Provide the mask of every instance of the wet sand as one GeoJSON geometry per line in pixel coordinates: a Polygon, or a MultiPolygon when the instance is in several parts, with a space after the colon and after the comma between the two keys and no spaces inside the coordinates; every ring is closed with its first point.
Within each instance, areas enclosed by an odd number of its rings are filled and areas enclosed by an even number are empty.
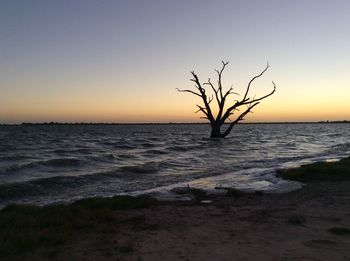
{"type": "Polygon", "coordinates": [[[54,249],[40,249],[31,255],[29,259],[36,260],[46,259],[59,260],[238,260],[350,260],[350,235],[345,228],[350,229],[350,182],[319,182],[309,184],[300,190],[284,194],[256,195],[244,195],[237,197],[218,197],[210,198],[211,203],[188,202],[167,202],[146,209],[132,210],[116,210],[112,218],[115,225],[110,225],[110,220],[97,226],[92,233],[74,238],[70,243],[54,249]]]}

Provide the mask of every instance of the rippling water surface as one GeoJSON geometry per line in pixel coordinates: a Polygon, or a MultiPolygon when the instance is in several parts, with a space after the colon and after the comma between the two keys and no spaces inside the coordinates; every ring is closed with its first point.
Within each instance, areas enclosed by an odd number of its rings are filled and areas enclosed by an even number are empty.
{"type": "Polygon", "coordinates": [[[296,166],[304,163],[322,160],[335,160],[350,154],[350,124],[242,124],[235,127],[230,136],[224,139],[208,139],[209,127],[205,125],[140,125],[62,126],[0,126],[0,207],[14,202],[21,203],[47,204],[72,201],[81,198],[95,196],[111,196],[117,194],[157,193],[165,197],[171,188],[185,184],[210,190],[217,186],[229,186],[249,190],[263,190],[271,192],[282,192],[297,188],[300,184],[284,181],[274,176],[275,169],[296,166]]]}

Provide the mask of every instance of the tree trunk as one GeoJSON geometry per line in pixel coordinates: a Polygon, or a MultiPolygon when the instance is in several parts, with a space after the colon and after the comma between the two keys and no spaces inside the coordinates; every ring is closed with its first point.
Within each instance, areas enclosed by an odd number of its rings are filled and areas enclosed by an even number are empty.
{"type": "Polygon", "coordinates": [[[212,130],[211,131],[211,136],[209,137],[214,138],[223,138],[226,137],[222,134],[221,133],[220,128],[221,130],[221,125],[217,124],[212,124],[211,126],[212,130]]]}

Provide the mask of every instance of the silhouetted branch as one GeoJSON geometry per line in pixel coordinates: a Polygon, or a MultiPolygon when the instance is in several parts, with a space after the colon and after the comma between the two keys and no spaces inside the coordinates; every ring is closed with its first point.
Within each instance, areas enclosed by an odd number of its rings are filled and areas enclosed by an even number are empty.
{"type": "Polygon", "coordinates": [[[199,113],[197,112],[202,111],[207,117],[208,115],[206,111],[205,112],[206,109],[198,105],[196,105],[199,109],[194,113],[199,113]]]}
{"type": "Polygon", "coordinates": [[[216,73],[217,71],[218,77],[218,86],[221,98],[223,97],[222,90],[222,74],[226,66],[227,64],[228,66],[228,62],[220,61],[222,62],[222,66],[221,70],[219,70],[215,69],[216,73]]]}
{"type": "Polygon", "coordinates": [[[252,104],[242,113],[232,122],[231,122],[229,126],[225,131],[223,134],[224,137],[228,135],[231,131],[234,125],[238,123],[240,121],[244,120],[244,117],[250,112],[251,112],[252,109],[260,103],[258,102],[254,104],[252,104]]]}
{"type": "Polygon", "coordinates": [[[270,66],[268,63],[262,72],[251,79],[248,84],[244,95],[241,100],[233,100],[234,103],[226,109],[224,114],[224,110],[227,99],[231,94],[240,95],[234,91],[232,85],[224,94],[223,92],[222,75],[229,62],[222,61],[222,66],[220,70],[214,69],[218,76],[217,88],[213,85],[209,77],[207,82],[203,83],[203,86],[208,85],[213,93],[211,96],[206,94],[206,90],[203,87],[194,71],[191,71],[192,77],[191,79],[195,84],[196,91],[186,89],[184,90],[176,89],[180,92],[187,92],[195,95],[201,98],[204,106],[196,105],[199,109],[195,113],[201,112],[207,117],[201,117],[209,120],[212,130],[211,137],[224,137],[228,135],[235,124],[243,120],[246,115],[251,112],[254,107],[258,105],[260,101],[272,95],[276,90],[276,86],[274,82],[272,82],[273,86],[273,90],[269,93],[258,98],[249,98],[248,96],[252,83],[266,72],[270,66]],[[214,98],[214,94],[218,107],[218,113],[214,119],[210,105],[214,98]],[[247,105],[247,108],[232,122],[230,118],[230,116],[235,114],[236,111],[240,111],[239,107],[247,105]],[[224,133],[221,133],[220,129],[227,119],[231,123],[224,133]]]}
{"type": "Polygon", "coordinates": [[[226,93],[225,92],[223,99],[226,99],[227,96],[231,94],[239,95],[239,93],[233,92],[233,89],[232,84],[230,88],[226,93]]]}
{"type": "Polygon", "coordinates": [[[186,92],[191,93],[197,96],[201,97],[201,95],[191,90],[186,90],[188,89],[183,90],[176,88],[178,92],[186,92]]]}
{"type": "Polygon", "coordinates": [[[268,94],[257,99],[254,99],[250,101],[242,103],[245,104],[250,104],[255,102],[260,101],[272,95],[276,90],[276,86],[274,82],[272,81],[273,86],[273,90],[268,94]]]}
{"type": "Polygon", "coordinates": [[[249,83],[247,87],[247,89],[245,95],[241,101],[236,101],[236,103],[227,109],[224,115],[222,116],[221,121],[223,124],[229,116],[233,114],[230,113],[236,109],[236,108],[241,106],[244,105],[248,105],[253,104],[262,100],[272,95],[276,90],[276,86],[274,82],[272,82],[273,86],[273,90],[269,93],[268,94],[257,99],[254,99],[246,98],[247,94],[248,94],[251,83],[256,79],[262,76],[266,71],[269,67],[268,63],[267,65],[263,71],[258,75],[252,78],[249,83]]]}
{"type": "Polygon", "coordinates": [[[207,114],[206,114],[209,121],[212,123],[214,122],[214,117],[213,117],[211,109],[209,105],[213,98],[208,100],[207,97],[205,89],[202,86],[197,75],[196,75],[194,71],[191,71],[193,78],[190,80],[196,83],[195,87],[198,89],[199,93],[194,92],[190,90],[184,90],[185,92],[189,92],[194,94],[197,96],[201,97],[203,102],[204,103],[207,114]]]}
{"type": "Polygon", "coordinates": [[[202,85],[209,85],[212,89],[215,95],[217,102],[218,106],[220,106],[220,100],[218,94],[218,92],[219,90],[215,88],[213,84],[211,82],[209,77],[208,82],[207,82],[202,85]]]}
{"type": "Polygon", "coordinates": [[[267,70],[270,67],[268,62],[264,70],[258,75],[252,78],[249,82],[247,87],[246,92],[244,96],[243,100],[245,100],[249,92],[250,88],[251,85],[254,80],[262,76],[267,70]]]}

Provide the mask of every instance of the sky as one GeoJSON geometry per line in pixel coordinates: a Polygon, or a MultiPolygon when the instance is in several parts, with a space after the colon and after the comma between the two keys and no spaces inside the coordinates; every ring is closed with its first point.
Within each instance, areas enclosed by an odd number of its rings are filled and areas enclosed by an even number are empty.
{"type": "Polygon", "coordinates": [[[175,88],[186,89],[194,88],[190,72],[194,69],[203,83],[209,78],[216,82],[215,68],[220,68],[221,60],[230,61],[223,75],[224,88],[234,87],[234,92],[243,93],[250,79],[264,69],[267,62],[271,65],[268,71],[253,84],[250,95],[262,95],[272,90],[272,80],[278,85],[276,93],[264,101],[246,117],[246,122],[269,121],[301,121],[350,120],[350,1],[346,0],[274,0],[233,0],[229,1],[221,0],[94,0],[0,0],[0,123],[40,122],[49,121],[76,122],[200,122],[195,105],[202,103],[197,96],[177,92],[175,88]]]}

